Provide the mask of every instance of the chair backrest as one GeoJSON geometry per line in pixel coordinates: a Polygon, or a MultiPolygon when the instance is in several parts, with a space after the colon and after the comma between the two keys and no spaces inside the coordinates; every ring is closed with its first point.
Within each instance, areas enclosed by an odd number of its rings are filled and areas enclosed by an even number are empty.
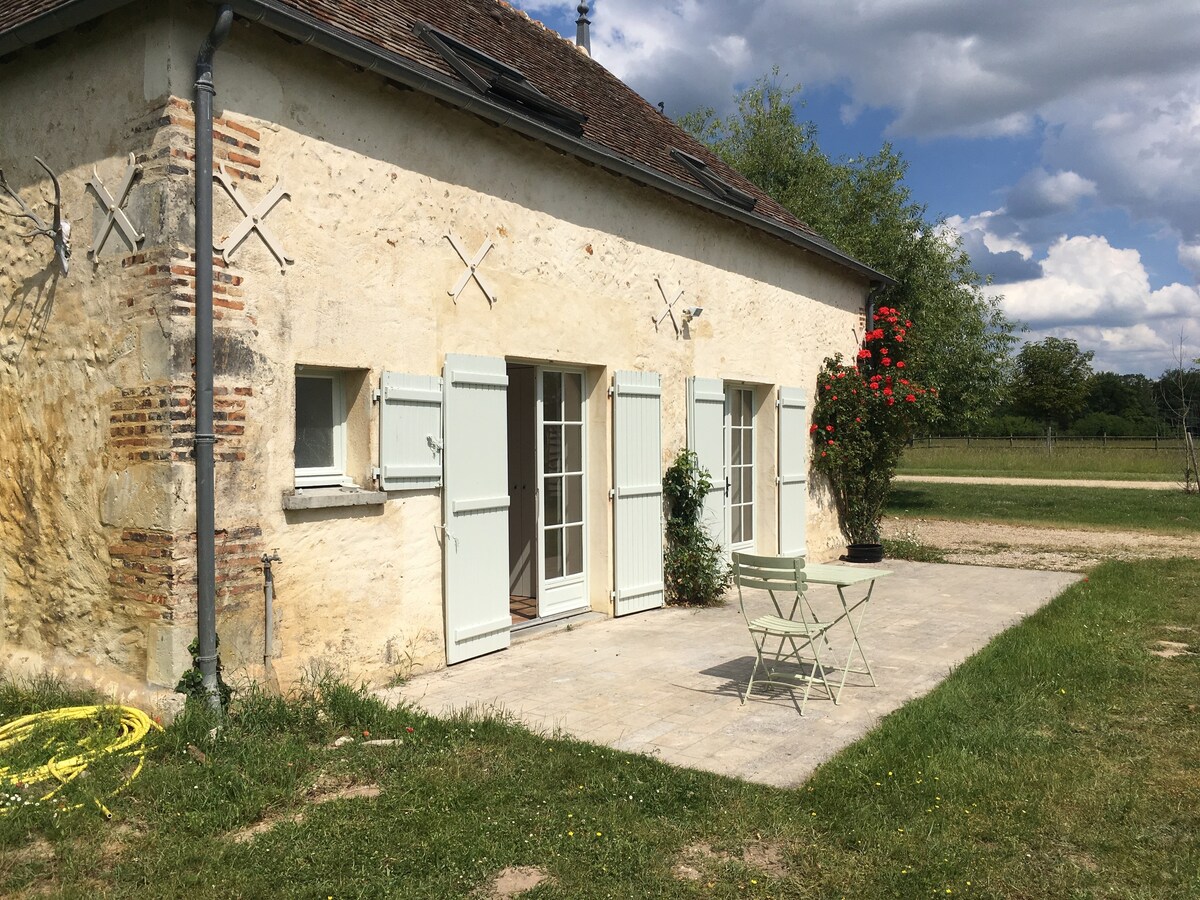
{"type": "Polygon", "coordinates": [[[776,597],[776,593],[793,595],[797,599],[804,593],[806,586],[803,557],[779,557],[759,556],[737,552],[732,555],[734,581],[738,588],[739,602],[743,615],[747,616],[742,591],[743,587],[769,591],[777,609],[782,609],[776,597]]]}

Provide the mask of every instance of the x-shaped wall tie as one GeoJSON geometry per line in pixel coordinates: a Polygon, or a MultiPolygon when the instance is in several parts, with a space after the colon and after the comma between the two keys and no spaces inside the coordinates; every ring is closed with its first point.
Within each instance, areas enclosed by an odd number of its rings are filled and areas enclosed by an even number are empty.
{"type": "Polygon", "coordinates": [[[94,192],[106,216],[104,224],[98,232],[88,253],[94,259],[99,258],[114,229],[118,231],[130,250],[136,250],[146,236],[137,230],[123,210],[133,183],[143,169],[137,164],[135,156],[131,152],[125,172],[117,192],[117,199],[110,195],[94,167],[92,178],[86,183],[94,192]]]}
{"type": "Polygon", "coordinates": [[[663,320],[669,317],[672,323],[677,337],[680,335],[680,327],[673,313],[673,307],[682,297],[685,291],[681,289],[673,300],[668,301],[666,292],[657,276],[655,282],[659,289],[666,307],[665,311],[658,317],[652,317],[656,331],[663,320]]]}
{"type": "Polygon", "coordinates": [[[445,236],[466,266],[466,270],[448,293],[456,303],[462,291],[473,278],[485,295],[489,303],[489,308],[497,302],[499,298],[490,288],[478,271],[478,268],[487,254],[494,245],[490,238],[486,240],[473,257],[468,258],[466,251],[457,239],[448,232],[445,236]]]}
{"type": "Polygon", "coordinates": [[[251,232],[256,232],[279,263],[282,272],[286,271],[286,265],[294,262],[293,258],[286,255],[280,242],[267,227],[264,220],[282,199],[291,197],[282,186],[281,179],[277,179],[276,184],[252,211],[231,181],[223,166],[218,163],[214,175],[246,218],[226,237],[221,246],[217,247],[226,263],[230,262],[233,255],[251,232]]]}

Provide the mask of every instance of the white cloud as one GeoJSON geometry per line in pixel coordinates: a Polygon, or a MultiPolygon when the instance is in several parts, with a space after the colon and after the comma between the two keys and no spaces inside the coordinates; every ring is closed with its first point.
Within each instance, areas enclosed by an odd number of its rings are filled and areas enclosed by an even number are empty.
{"type": "Polygon", "coordinates": [[[1006,285],[1003,290],[1006,308],[1011,315],[1036,326],[1089,322],[1102,325],[1128,325],[1152,319],[1173,318],[1196,314],[1200,307],[1200,293],[1196,288],[1175,283],[1153,291],[1138,250],[1113,248],[1103,236],[1061,237],[1052,245],[1042,263],[1042,277],[1006,285]]]}
{"type": "Polygon", "coordinates": [[[1049,172],[1043,168],[1036,168],[1024,176],[1010,192],[1006,208],[1007,213],[1017,219],[1040,217],[1073,210],[1082,198],[1096,194],[1096,183],[1071,171],[1049,172]]]}
{"type": "Polygon", "coordinates": [[[1191,244],[1184,242],[1180,242],[1178,250],[1178,255],[1180,262],[1194,274],[1200,280],[1200,242],[1191,244]]]}
{"type": "Polygon", "coordinates": [[[957,233],[962,241],[962,246],[969,256],[976,271],[981,275],[992,279],[995,284],[1002,284],[1032,279],[1041,276],[1041,266],[1033,257],[1033,249],[1015,234],[1001,234],[996,229],[997,224],[1007,228],[1007,221],[1002,210],[982,212],[966,219],[960,216],[949,216],[944,225],[945,230],[957,233]]]}
{"type": "Polygon", "coordinates": [[[1003,295],[1003,306],[1010,316],[1028,323],[1034,331],[1029,340],[1050,334],[1075,339],[1083,348],[1096,350],[1096,368],[1120,371],[1143,371],[1155,375],[1171,365],[1180,332],[1200,337],[1200,292],[1193,286],[1175,283],[1154,290],[1137,250],[1113,248],[1103,236],[1062,237],[1052,245],[1042,265],[1042,277],[1005,285],[995,291],[1003,295]]]}

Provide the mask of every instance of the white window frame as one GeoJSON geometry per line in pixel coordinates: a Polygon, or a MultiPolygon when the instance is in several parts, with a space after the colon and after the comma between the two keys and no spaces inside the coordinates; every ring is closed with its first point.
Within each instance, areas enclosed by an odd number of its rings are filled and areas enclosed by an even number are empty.
{"type": "MultiPolygon", "coordinates": [[[[332,418],[334,422],[332,430],[334,462],[330,467],[295,467],[295,486],[299,488],[352,486],[355,482],[346,474],[347,442],[347,413],[345,372],[341,370],[297,366],[294,378],[326,379],[332,382],[332,418]]],[[[293,395],[293,413],[295,416],[297,395],[293,395]]],[[[296,427],[293,423],[293,436],[296,427]]]]}

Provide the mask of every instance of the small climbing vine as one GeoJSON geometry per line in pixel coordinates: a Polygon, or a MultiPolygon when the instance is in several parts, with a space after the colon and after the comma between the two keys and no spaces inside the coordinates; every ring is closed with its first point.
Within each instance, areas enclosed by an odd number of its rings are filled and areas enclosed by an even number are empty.
{"type": "Polygon", "coordinates": [[[699,464],[698,457],[693,451],[681,450],[665,473],[663,486],[667,507],[666,537],[667,548],[664,560],[664,577],[667,601],[674,604],[708,606],[718,604],[731,584],[731,567],[724,561],[720,545],[709,536],[702,521],[705,499],[712,485],[710,473],[699,464]]]}
{"type": "MultiPolygon", "coordinates": [[[[199,645],[197,636],[188,646],[188,651],[192,658],[192,667],[184,672],[175,689],[176,693],[183,693],[189,701],[195,700],[207,703],[208,694],[203,685],[203,677],[200,666],[199,657],[199,645]]],[[[228,708],[232,695],[232,690],[224,681],[222,677],[222,665],[218,654],[216,662],[216,672],[217,688],[222,709],[228,708]]],[[[219,636],[216,636],[216,646],[219,647],[219,636]]]]}

